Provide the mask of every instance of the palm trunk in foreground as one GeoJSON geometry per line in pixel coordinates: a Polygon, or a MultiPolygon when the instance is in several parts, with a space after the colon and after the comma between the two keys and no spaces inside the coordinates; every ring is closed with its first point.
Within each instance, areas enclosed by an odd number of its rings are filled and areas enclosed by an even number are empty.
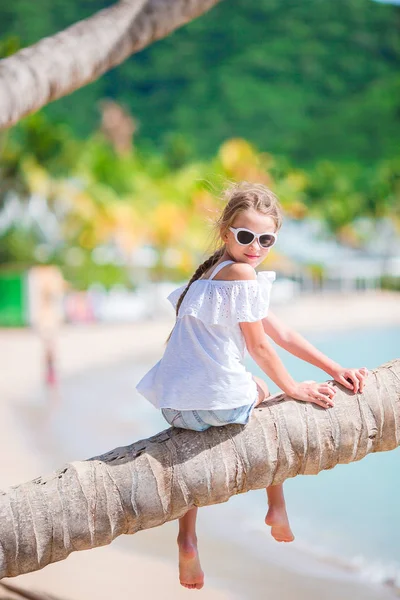
{"type": "Polygon", "coordinates": [[[37,110],[48,103],[66,95],[94,80],[113,67],[121,63],[129,56],[155,41],[166,36],[174,30],[205,12],[222,0],[121,0],[114,5],[109,7],[53,36],[45,38],[34,45],[23,49],[10,57],[0,61],[0,128],[9,127],[26,115],[37,110]]]}
{"type": "Polygon", "coordinates": [[[370,373],[363,394],[355,395],[337,384],[334,409],[324,409],[312,404],[295,401],[280,395],[256,409],[248,426],[233,425],[211,428],[202,433],[172,428],[150,438],[85,461],[72,462],[52,474],[12,488],[7,492],[0,492],[0,578],[14,576],[39,569],[52,562],[65,559],[71,552],[109,544],[117,536],[157,526],[182,516],[189,508],[226,502],[232,495],[280,483],[299,474],[315,474],[324,469],[331,469],[337,464],[360,460],[369,453],[394,449],[400,445],[400,358],[383,365],[370,373]]]}

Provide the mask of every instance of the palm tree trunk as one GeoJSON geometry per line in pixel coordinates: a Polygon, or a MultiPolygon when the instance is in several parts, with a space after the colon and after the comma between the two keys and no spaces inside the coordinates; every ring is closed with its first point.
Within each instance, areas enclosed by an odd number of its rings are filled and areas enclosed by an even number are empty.
{"type": "Polygon", "coordinates": [[[71,552],[106,545],[118,536],[157,526],[184,515],[190,507],[226,502],[232,495],[280,483],[299,474],[315,474],[324,469],[331,469],[337,464],[359,460],[369,453],[394,449],[400,445],[400,358],[383,365],[370,373],[363,394],[354,395],[338,385],[334,409],[323,409],[313,404],[290,400],[281,394],[256,410],[247,427],[237,425],[213,427],[202,433],[172,428],[150,438],[88,460],[70,463],[55,473],[12,488],[7,492],[0,492],[0,578],[14,576],[39,569],[52,562],[65,559],[71,552]]]}
{"type": "Polygon", "coordinates": [[[127,57],[155,41],[166,36],[177,28],[207,11],[221,0],[121,0],[114,5],[109,7],[53,36],[45,38],[34,45],[23,49],[14,55],[0,62],[0,129],[14,124],[24,116],[96,79],[108,70],[124,61],[127,57]]]}

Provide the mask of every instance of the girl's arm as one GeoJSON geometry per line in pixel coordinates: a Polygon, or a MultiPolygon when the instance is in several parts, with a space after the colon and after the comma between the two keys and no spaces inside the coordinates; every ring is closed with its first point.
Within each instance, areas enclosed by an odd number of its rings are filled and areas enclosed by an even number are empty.
{"type": "Polygon", "coordinates": [[[276,343],[287,351],[305,361],[321,369],[330,375],[337,381],[349,389],[355,392],[362,391],[364,384],[364,379],[368,373],[367,369],[346,369],[322,353],[298,333],[287,326],[270,311],[267,317],[262,320],[263,326],[265,333],[273,339],[276,343]]]}
{"type": "Polygon", "coordinates": [[[340,368],[339,364],[331,360],[316,348],[298,333],[284,324],[277,316],[270,312],[267,317],[262,320],[263,326],[265,333],[279,345],[287,351],[303,360],[312,364],[321,369],[333,377],[333,370],[340,368]]]}
{"type": "Polygon", "coordinates": [[[277,353],[269,341],[264,331],[262,320],[253,322],[240,322],[240,327],[245,338],[247,350],[254,360],[259,366],[276,384],[281,389],[292,398],[315,403],[325,408],[333,405],[332,399],[336,391],[330,383],[317,383],[313,381],[297,382],[293,379],[284,366],[277,353]]]}

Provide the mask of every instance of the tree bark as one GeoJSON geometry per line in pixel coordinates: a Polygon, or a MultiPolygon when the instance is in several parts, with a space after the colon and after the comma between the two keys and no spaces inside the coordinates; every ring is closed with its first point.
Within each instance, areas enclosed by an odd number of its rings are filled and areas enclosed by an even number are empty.
{"type": "Polygon", "coordinates": [[[234,425],[211,428],[202,433],[171,428],[150,438],[85,461],[72,462],[52,474],[12,488],[7,492],[0,492],[0,578],[15,576],[42,568],[49,563],[65,559],[71,552],[106,545],[121,534],[131,534],[179,518],[193,506],[202,506],[225,502],[233,495],[279,483],[298,474],[315,474],[324,469],[331,469],[337,464],[360,460],[369,453],[395,449],[400,443],[400,358],[371,371],[362,394],[355,395],[338,384],[334,408],[324,409],[316,405],[293,400],[281,394],[257,408],[247,426],[234,425]]]}
{"type": "Polygon", "coordinates": [[[70,93],[96,79],[108,70],[124,61],[127,57],[155,41],[166,36],[174,30],[205,12],[222,0],[121,0],[114,5],[109,7],[53,36],[45,38],[34,45],[23,49],[12,56],[0,61],[0,129],[11,126],[24,116],[37,110],[48,103],[70,93]]]}

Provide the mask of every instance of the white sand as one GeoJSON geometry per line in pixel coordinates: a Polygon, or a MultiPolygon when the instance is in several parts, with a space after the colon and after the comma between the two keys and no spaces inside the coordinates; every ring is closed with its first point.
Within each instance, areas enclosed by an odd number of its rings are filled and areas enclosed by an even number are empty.
{"type": "MultiPolygon", "coordinates": [[[[89,551],[74,553],[65,561],[51,565],[40,571],[5,580],[27,590],[41,591],[57,595],[61,598],[75,600],[98,600],[142,598],[161,598],[166,600],[186,597],[187,591],[178,584],[176,567],[172,564],[156,558],[125,553],[113,545],[89,551]]],[[[0,489],[35,478],[47,468],[45,459],[29,447],[16,420],[12,404],[17,403],[42,383],[41,345],[34,333],[28,330],[0,330],[0,363],[2,367],[0,386],[0,489]]],[[[119,360],[125,356],[138,354],[142,358],[154,355],[155,347],[160,348],[162,338],[166,338],[171,327],[171,321],[161,323],[152,322],[126,326],[64,327],[60,335],[58,344],[59,366],[63,377],[91,367],[119,360]]],[[[208,586],[202,597],[212,600],[220,600],[233,597],[229,594],[208,586]]]]}
{"type": "MultiPolygon", "coordinates": [[[[173,523],[164,527],[134,536],[136,553],[124,552],[123,546],[113,545],[88,551],[75,553],[65,561],[51,565],[40,571],[8,580],[22,588],[55,594],[66,599],[110,599],[127,600],[138,595],[142,598],[180,598],[195,593],[181,588],[177,581],[176,566],[161,557],[170,557],[174,552],[160,552],[172,540],[171,527],[173,523]],[[159,552],[151,555],[151,544],[157,544],[159,552]],[[146,553],[141,556],[141,539],[146,553]]],[[[28,445],[13,408],[42,384],[42,357],[40,343],[31,330],[0,330],[0,489],[34,478],[46,470],[46,459],[28,445]]],[[[391,598],[391,592],[382,588],[368,588],[357,583],[321,580],[299,576],[269,564],[255,564],[237,550],[224,546],[222,542],[206,539],[203,550],[206,560],[220,561],[224,579],[222,583],[216,577],[201,592],[202,598],[263,598],[266,592],[280,598],[333,598],[351,599],[356,596],[365,599],[391,598]],[[246,584],[249,593],[241,593],[239,583],[246,584]],[[231,578],[231,589],[226,589],[226,583],[231,578]]],[[[64,327],[60,333],[58,344],[59,369],[63,378],[94,367],[136,356],[142,361],[151,361],[162,355],[164,342],[174,321],[171,314],[171,320],[112,326],[90,326],[64,327]]],[[[285,306],[273,307],[273,312],[291,326],[301,331],[400,324],[399,296],[393,293],[368,293],[345,298],[341,296],[302,297],[285,306]]]]}
{"type": "Polygon", "coordinates": [[[345,330],[353,328],[379,327],[400,325],[400,294],[387,291],[367,291],[359,293],[345,294],[336,293],[299,296],[285,305],[272,306],[271,310],[292,327],[300,331],[333,330],[345,330]]]}

